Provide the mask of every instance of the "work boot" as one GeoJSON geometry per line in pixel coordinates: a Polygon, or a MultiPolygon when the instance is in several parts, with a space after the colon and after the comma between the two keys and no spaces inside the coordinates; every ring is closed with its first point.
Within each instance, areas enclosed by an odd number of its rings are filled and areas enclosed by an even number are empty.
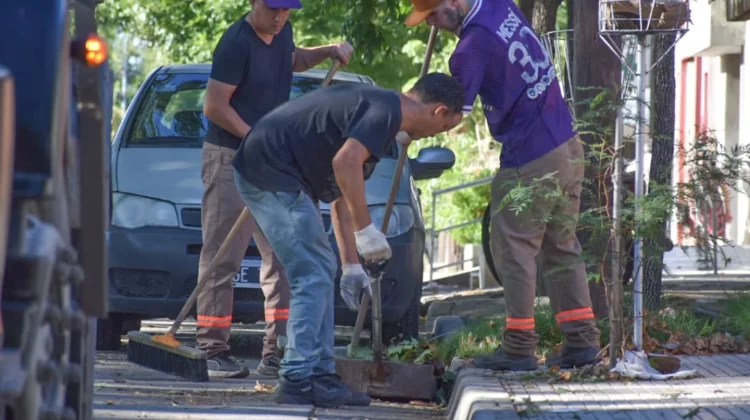
{"type": "Polygon", "coordinates": [[[537,361],[536,356],[530,355],[518,355],[505,352],[502,348],[499,347],[494,353],[489,355],[480,355],[474,358],[474,366],[483,369],[489,369],[497,371],[529,371],[537,369],[537,361]]]}
{"type": "Polygon", "coordinates": [[[280,404],[288,404],[311,405],[313,404],[313,385],[310,378],[294,381],[283,376],[279,378],[279,382],[274,395],[275,401],[280,404]]]}
{"type": "Polygon", "coordinates": [[[312,392],[313,404],[318,407],[327,408],[333,408],[350,403],[352,399],[352,394],[350,389],[344,384],[340,380],[337,375],[325,375],[315,376],[312,378],[313,390],[312,392]]]}
{"type": "Polygon", "coordinates": [[[351,406],[369,406],[371,402],[371,398],[366,394],[358,391],[352,390],[345,384],[341,380],[339,376],[335,374],[329,374],[325,375],[314,376],[314,381],[320,382],[324,383],[333,388],[342,388],[348,390],[351,394],[351,398],[342,405],[351,406]]]}
{"type": "Polygon", "coordinates": [[[568,369],[582,367],[588,365],[596,364],[599,351],[599,349],[593,346],[582,348],[575,348],[564,345],[560,352],[553,353],[546,359],[545,364],[548,367],[557,366],[562,369],[568,369]]]}
{"type": "Polygon", "coordinates": [[[262,359],[259,364],[256,370],[260,375],[270,376],[278,378],[279,377],[280,361],[277,356],[274,355],[267,358],[262,359]]]}
{"type": "Polygon", "coordinates": [[[235,358],[230,355],[228,351],[226,351],[209,358],[207,361],[208,375],[212,378],[243,378],[249,375],[249,371],[246,366],[241,365],[235,358]]]}

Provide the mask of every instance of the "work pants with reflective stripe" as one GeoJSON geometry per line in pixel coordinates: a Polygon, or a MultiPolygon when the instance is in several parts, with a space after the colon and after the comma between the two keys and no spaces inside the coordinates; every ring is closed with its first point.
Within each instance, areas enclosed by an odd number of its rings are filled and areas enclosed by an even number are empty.
{"type": "Polygon", "coordinates": [[[584,155],[580,139],[576,136],[545,155],[521,167],[500,169],[493,180],[491,193],[492,207],[491,243],[494,262],[503,283],[507,317],[502,346],[507,353],[533,356],[539,338],[535,331],[534,314],[537,271],[536,256],[542,251],[543,263],[540,269],[548,290],[551,306],[556,316],[557,323],[565,335],[568,346],[579,348],[591,346],[599,347],[600,333],[596,327],[587,282],[584,262],[581,257],[581,247],[576,235],[576,230],[584,170],[584,155]],[[509,193],[519,185],[533,188],[533,201],[520,210],[514,206],[515,201],[509,193]]]}
{"type": "MultiPolygon", "coordinates": [[[[232,244],[214,273],[209,273],[208,283],[199,294],[197,301],[198,320],[197,342],[200,349],[207,351],[209,357],[230,349],[229,343],[233,306],[233,279],[238,272],[252,236],[261,256],[260,281],[265,300],[265,316],[266,326],[262,356],[266,358],[280,353],[277,348],[277,337],[286,334],[289,305],[289,284],[282,266],[251,216],[235,237],[232,244]]],[[[202,228],[203,242],[199,266],[200,274],[208,267],[245,206],[235,186],[231,161],[237,151],[204,142],[202,156],[202,180],[205,188],[202,200],[202,228]]]]}

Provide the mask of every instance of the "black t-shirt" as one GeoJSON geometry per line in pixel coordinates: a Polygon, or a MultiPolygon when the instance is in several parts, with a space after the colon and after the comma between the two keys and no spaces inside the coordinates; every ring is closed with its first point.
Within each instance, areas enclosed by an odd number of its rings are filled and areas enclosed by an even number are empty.
{"type": "Polygon", "coordinates": [[[378,161],[392,146],[402,121],[400,98],[397,92],[366,84],[348,83],[318,89],[282,104],[257,122],[243,142],[234,158],[233,165],[246,181],[265,191],[306,191],[313,199],[330,202],[339,197],[340,193],[333,179],[333,158],[350,136],[364,145],[372,155],[365,171],[372,172],[372,163],[378,161]]]}
{"type": "MultiPolygon", "coordinates": [[[[270,45],[261,40],[244,16],[229,27],[221,37],[214,51],[210,78],[237,87],[230,101],[230,105],[246,123],[252,127],[261,117],[280,104],[289,99],[293,74],[293,53],[295,48],[291,24],[287,22],[281,32],[274,37],[270,45]]],[[[221,146],[234,148],[238,147],[242,139],[210,122],[205,141],[221,146]]]]}

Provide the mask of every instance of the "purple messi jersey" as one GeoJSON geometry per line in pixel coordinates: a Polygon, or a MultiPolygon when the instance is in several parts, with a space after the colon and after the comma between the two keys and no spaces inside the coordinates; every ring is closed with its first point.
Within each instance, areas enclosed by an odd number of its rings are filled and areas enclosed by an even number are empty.
{"type": "Polygon", "coordinates": [[[467,15],[460,31],[458,44],[450,59],[450,71],[464,86],[466,93],[464,112],[470,112],[477,96],[481,97],[482,105],[492,136],[502,144],[501,165],[505,167],[518,167],[539,158],[574,136],[573,121],[569,108],[562,96],[552,60],[529,24],[512,0],[477,0],[467,15]]]}

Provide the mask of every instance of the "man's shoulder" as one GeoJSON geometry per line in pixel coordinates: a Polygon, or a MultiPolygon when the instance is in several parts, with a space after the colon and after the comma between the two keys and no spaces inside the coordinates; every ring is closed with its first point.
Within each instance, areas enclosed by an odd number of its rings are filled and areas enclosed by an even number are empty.
{"type": "Polygon", "coordinates": [[[245,15],[231,24],[223,33],[219,39],[218,44],[229,44],[246,47],[249,45],[249,34],[247,30],[250,26],[245,24],[245,15]]]}

